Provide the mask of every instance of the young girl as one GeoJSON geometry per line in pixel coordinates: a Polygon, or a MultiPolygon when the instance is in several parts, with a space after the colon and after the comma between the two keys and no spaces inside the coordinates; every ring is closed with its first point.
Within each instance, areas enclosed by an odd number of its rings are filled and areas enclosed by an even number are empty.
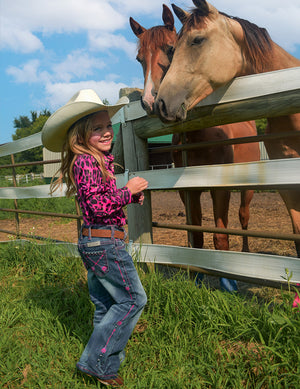
{"type": "Polygon", "coordinates": [[[105,106],[93,90],[81,90],[68,103],[53,114],[46,123],[42,131],[42,140],[45,147],[53,151],[62,151],[62,160],[59,178],[50,185],[51,193],[62,185],[64,179],[67,187],[67,196],[77,193],[78,199],[83,215],[83,224],[78,244],[80,254],[86,268],[90,297],[95,306],[93,332],[76,366],[80,371],[97,378],[101,383],[115,387],[123,385],[123,380],[118,374],[119,367],[125,356],[124,349],[146,303],[147,298],[131,257],[125,249],[124,232],[125,217],[122,207],[133,202],[143,204],[143,191],[148,187],[148,182],[139,176],[129,180],[125,187],[117,189],[114,175],[113,156],[109,153],[113,138],[113,130],[110,118],[129,101],[125,97],[113,106],[105,106]]]}

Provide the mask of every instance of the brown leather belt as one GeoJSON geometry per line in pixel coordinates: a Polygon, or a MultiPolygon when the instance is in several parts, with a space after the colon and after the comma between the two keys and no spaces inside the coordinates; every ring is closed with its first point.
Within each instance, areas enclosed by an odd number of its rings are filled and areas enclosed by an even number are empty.
{"type": "MultiPolygon", "coordinates": [[[[110,229],[106,230],[102,229],[91,229],[91,237],[107,238],[111,238],[112,236],[112,232],[110,229]]],[[[115,230],[114,232],[114,236],[115,238],[123,240],[125,237],[125,233],[121,231],[115,230]]],[[[89,236],[89,229],[87,228],[83,228],[82,233],[83,236],[89,236]]]]}

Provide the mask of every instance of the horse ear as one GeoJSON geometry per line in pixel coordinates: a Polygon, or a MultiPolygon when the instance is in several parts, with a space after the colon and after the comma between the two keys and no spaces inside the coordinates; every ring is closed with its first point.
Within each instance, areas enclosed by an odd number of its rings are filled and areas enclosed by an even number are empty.
{"type": "Polygon", "coordinates": [[[143,27],[131,17],[130,16],[130,20],[129,18],[131,28],[134,34],[138,37],[144,32],[147,30],[143,27]]]}
{"type": "Polygon", "coordinates": [[[174,18],[172,13],[170,9],[164,4],[163,5],[163,9],[162,18],[164,23],[166,27],[167,28],[172,31],[174,28],[174,18]]]}
{"type": "Polygon", "coordinates": [[[175,14],[181,22],[183,24],[184,24],[186,20],[189,17],[189,13],[180,8],[174,4],[171,4],[172,7],[175,14]]]}
{"type": "Polygon", "coordinates": [[[203,15],[204,16],[208,16],[209,13],[218,13],[217,9],[210,4],[205,0],[192,0],[195,6],[196,7],[202,11],[203,15]]]}

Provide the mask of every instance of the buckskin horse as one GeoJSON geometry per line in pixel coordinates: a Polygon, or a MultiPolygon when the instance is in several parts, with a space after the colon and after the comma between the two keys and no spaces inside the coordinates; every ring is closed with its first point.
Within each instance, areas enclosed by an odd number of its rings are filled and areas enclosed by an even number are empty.
{"type": "MultiPolygon", "coordinates": [[[[219,11],[205,0],[193,0],[195,7],[191,12],[185,11],[175,5],[172,5],[174,12],[183,24],[178,40],[171,64],[160,86],[155,102],[155,111],[163,121],[185,120],[186,116],[186,111],[191,109],[199,102],[218,88],[226,84],[238,76],[296,67],[300,65],[300,61],[273,42],[266,30],[246,20],[235,17],[231,17],[219,11]]],[[[266,140],[265,145],[270,159],[300,157],[300,136],[276,140],[266,140]]],[[[283,116],[267,118],[267,124],[266,133],[284,133],[290,131],[300,131],[300,113],[283,116]]],[[[292,221],[294,233],[300,234],[300,190],[280,190],[279,192],[286,206],[292,221]]],[[[300,240],[295,242],[298,257],[300,257],[300,240]]]]}
{"type": "MultiPolygon", "coordinates": [[[[174,20],[171,10],[164,4],[162,16],[165,25],[155,26],[149,29],[144,28],[131,17],[130,22],[132,30],[139,40],[137,59],[142,65],[144,76],[144,88],[142,96],[142,104],[148,115],[152,116],[155,96],[162,80],[170,65],[177,40],[177,35],[174,25],[174,20]]],[[[216,146],[207,148],[190,150],[187,153],[187,165],[191,166],[256,161],[260,159],[259,147],[258,143],[216,146]]],[[[212,127],[186,133],[186,143],[193,143],[257,135],[255,121],[212,127]]],[[[214,218],[216,227],[226,228],[228,224],[228,215],[230,196],[230,190],[211,189],[210,193],[213,201],[214,218]]],[[[191,224],[196,225],[202,225],[202,214],[200,198],[202,190],[189,191],[191,210],[191,224]]],[[[253,190],[242,190],[239,212],[240,223],[245,231],[248,227],[249,215],[249,206],[253,196],[253,190]]],[[[219,250],[229,250],[229,239],[227,234],[215,233],[213,238],[215,248],[219,250]]],[[[193,232],[192,237],[193,247],[203,248],[203,232],[193,232]]],[[[173,152],[172,157],[176,167],[183,167],[182,152],[173,152]]],[[[172,145],[180,145],[180,134],[174,134],[172,138],[172,145]]],[[[243,251],[249,251],[248,241],[247,237],[243,237],[243,251]]],[[[221,278],[221,286],[226,289],[226,284],[231,283],[236,287],[234,282],[221,278]]],[[[179,191],[181,199],[186,207],[184,191],[179,191]]]]}

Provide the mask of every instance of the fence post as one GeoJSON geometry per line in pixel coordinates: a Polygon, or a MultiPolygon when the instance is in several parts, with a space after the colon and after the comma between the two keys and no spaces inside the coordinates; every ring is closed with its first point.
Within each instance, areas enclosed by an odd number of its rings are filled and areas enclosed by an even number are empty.
{"type": "MultiPolygon", "coordinates": [[[[152,243],[152,220],[151,197],[151,192],[147,190],[144,192],[145,196],[143,207],[137,204],[131,204],[127,206],[128,225],[129,239],[134,242],[147,243],[152,243]]],[[[125,168],[131,171],[149,170],[148,144],[147,140],[142,139],[136,136],[134,132],[134,128],[131,121],[122,124],[122,133],[124,153],[124,158],[125,168]]]]}
{"type": "MultiPolygon", "coordinates": [[[[78,216],[81,216],[81,212],[80,207],[78,201],[77,194],[75,197],[75,202],[76,212],[78,216]]],[[[81,222],[79,218],[77,218],[77,230],[78,238],[80,237],[81,227],[81,222]]]]}
{"type": "Polygon", "coordinates": [[[115,142],[113,146],[112,153],[114,155],[114,159],[115,167],[114,165],[115,174],[120,174],[124,172],[124,164],[125,166],[124,159],[123,143],[122,136],[122,125],[120,124],[118,133],[116,136],[115,142]]]}
{"type": "MultiPolygon", "coordinates": [[[[188,225],[192,225],[191,203],[191,198],[189,190],[185,190],[184,193],[185,204],[186,216],[186,220],[188,225]]],[[[187,167],[188,165],[187,155],[187,151],[183,149],[182,154],[182,162],[183,166],[187,167]]],[[[193,235],[191,231],[188,231],[187,234],[188,238],[188,242],[191,247],[194,247],[194,242],[193,235]]],[[[180,134],[181,136],[181,142],[182,144],[186,144],[186,132],[180,134]]]]}
{"type": "MultiPolygon", "coordinates": [[[[15,215],[16,227],[16,235],[19,240],[20,237],[20,226],[19,219],[19,215],[16,211],[15,215]]],[[[14,187],[17,187],[16,174],[16,173],[15,169],[13,165],[12,168],[12,175],[13,183],[14,187]]],[[[14,199],[14,207],[17,211],[18,207],[18,204],[16,199],[14,199]]],[[[11,159],[12,165],[16,164],[15,163],[14,156],[15,155],[11,154],[11,159]]]]}

